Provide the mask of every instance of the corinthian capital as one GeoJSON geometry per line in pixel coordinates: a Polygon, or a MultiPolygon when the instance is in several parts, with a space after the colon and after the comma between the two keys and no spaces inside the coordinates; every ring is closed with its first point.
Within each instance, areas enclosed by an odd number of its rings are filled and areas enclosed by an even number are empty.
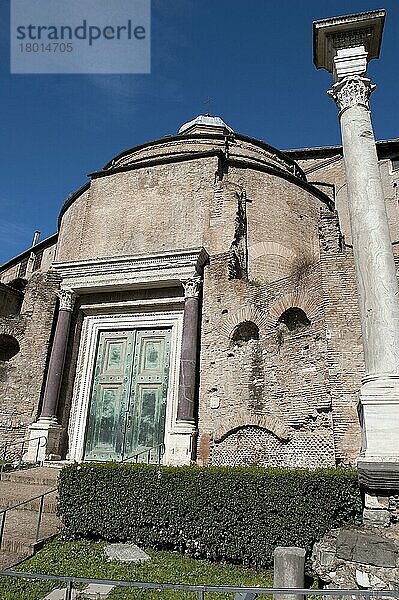
{"type": "Polygon", "coordinates": [[[339,109],[341,110],[358,105],[364,106],[368,109],[368,100],[370,95],[376,86],[371,83],[370,79],[357,75],[350,75],[345,77],[333,85],[332,89],[327,92],[330,97],[335,101],[339,109]]]}
{"type": "Polygon", "coordinates": [[[60,302],[59,310],[73,311],[74,303],[75,303],[76,295],[71,288],[62,288],[57,292],[60,302]]]}
{"type": "Polygon", "coordinates": [[[193,297],[196,298],[200,297],[199,296],[201,285],[201,277],[199,276],[195,276],[183,282],[182,281],[183,288],[184,286],[185,298],[193,297]]]}

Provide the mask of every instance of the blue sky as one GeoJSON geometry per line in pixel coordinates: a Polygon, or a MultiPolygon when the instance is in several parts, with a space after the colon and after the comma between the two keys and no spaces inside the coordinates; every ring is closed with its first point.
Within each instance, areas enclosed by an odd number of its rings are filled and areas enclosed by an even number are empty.
{"type": "Polygon", "coordinates": [[[325,94],[331,83],[330,73],[314,69],[312,54],[312,20],[380,8],[388,10],[380,61],[371,62],[369,73],[377,88],[372,97],[373,122],[377,139],[399,138],[399,41],[399,2],[395,0],[269,0],[152,0],[152,69],[149,75],[11,75],[9,65],[9,0],[2,0],[0,6],[0,134],[1,154],[0,205],[0,262],[6,261],[30,245],[34,230],[40,230],[43,238],[56,231],[58,213],[67,195],[85,183],[87,173],[100,169],[107,161],[123,149],[176,132],[182,123],[204,112],[219,115],[237,131],[255,137],[281,149],[336,144],[340,143],[336,106],[325,94]]]}

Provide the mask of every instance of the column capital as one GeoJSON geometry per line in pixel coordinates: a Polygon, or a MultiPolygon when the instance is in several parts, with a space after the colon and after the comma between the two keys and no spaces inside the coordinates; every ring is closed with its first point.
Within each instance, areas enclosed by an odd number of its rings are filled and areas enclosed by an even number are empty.
{"type": "Polygon", "coordinates": [[[185,298],[191,298],[189,297],[197,298],[199,297],[202,281],[201,276],[197,275],[189,279],[182,282],[185,294],[185,298]]]}
{"type": "Polygon", "coordinates": [[[333,85],[331,89],[327,93],[336,103],[340,111],[359,105],[369,109],[368,100],[376,86],[366,77],[356,75],[349,75],[333,85]]]}
{"type": "Polygon", "coordinates": [[[56,292],[59,298],[60,302],[59,310],[63,310],[72,312],[73,310],[75,301],[77,296],[73,290],[69,288],[62,288],[56,292]]]}

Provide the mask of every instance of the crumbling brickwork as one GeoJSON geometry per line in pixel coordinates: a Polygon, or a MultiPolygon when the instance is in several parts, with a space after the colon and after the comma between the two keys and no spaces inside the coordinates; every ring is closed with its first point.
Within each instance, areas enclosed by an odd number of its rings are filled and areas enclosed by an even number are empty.
{"type": "Polygon", "coordinates": [[[19,352],[9,360],[0,362],[0,436],[1,442],[21,442],[28,437],[28,427],[36,418],[38,413],[52,332],[54,316],[57,298],[56,293],[59,283],[59,277],[51,272],[34,274],[24,290],[24,297],[20,314],[12,316],[0,317],[0,335],[8,335],[17,340],[20,348],[19,352]]]}

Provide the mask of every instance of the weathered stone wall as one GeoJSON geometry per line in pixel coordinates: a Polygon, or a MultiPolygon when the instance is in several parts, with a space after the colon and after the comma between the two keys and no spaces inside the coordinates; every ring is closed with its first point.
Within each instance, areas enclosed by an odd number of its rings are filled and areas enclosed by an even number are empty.
{"type": "Polygon", "coordinates": [[[335,464],[332,431],[331,402],[326,361],[326,345],[320,285],[320,268],[318,263],[299,281],[294,277],[271,284],[253,284],[242,281],[227,281],[227,259],[214,259],[206,270],[202,333],[201,378],[199,424],[201,436],[199,443],[199,461],[204,464],[246,464],[251,463],[294,466],[326,466],[335,464]],[[292,332],[276,329],[276,322],[281,313],[291,306],[303,307],[311,321],[309,326],[292,332]],[[252,339],[239,345],[231,338],[235,327],[242,321],[253,321],[259,328],[259,340],[252,339]],[[210,287],[217,293],[210,295],[210,287]]]}
{"type": "Polygon", "coordinates": [[[3,316],[15,315],[18,314],[21,306],[23,295],[20,291],[10,288],[10,287],[0,283],[0,315],[3,316]]]}
{"type": "Polygon", "coordinates": [[[335,449],[337,463],[353,463],[360,452],[360,427],[357,412],[358,391],[364,371],[364,363],[361,330],[355,280],[353,257],[351,250],[343,246],[336,215],[323,212],[320,228],[322,283],[326,333],[327,357],[327,365],[329,376],[333,416],[335,449]]]}
{"type": "Polygon", "coordinates": [[[218,186],[218,213],[212,217],[209,235],[210,242],[219,235],[218,255],[211,253],[210,264],[205,270],[201,349],[198,459],[201,464],[246,464],[279,465],[311,467],[335,464],[330,394],[326,358],[326,347],[318,231],[320,201],[303,189],[275,176],[250,169],[229,168],[218,186]],[[310,325],[292,331],[276,327],[279,316],[292,307],[301,308],[310,320],[310,325]],[[259,338],[237,343],[233,340],[235,328],[245,322],[254,323],[259,329],[259,338]],[[237,266],[242,268],[232,269],[232,255],[237,266]],[[246,252],[240,252],[240,244],[246,247],[246,252]],[[229,246],[226,231],[232,236],[229,246]],[[224,248],[219,244],[222,236],[224,241],[224,248]],[[232,232],[233,215],[235,226],[232,232]]]}
{"type": "MultiPolygon", "coordinates": [[[[343,158],[341,148],[331,150],[328,156],[316,158],[311,150],[308,158],[304,154],[297,160],[310,181],[332,184],[330,191],[322,186],[317,186],[335,197],[337,215],[333,216],[327,212],[323,213],[320,232],[322,277],[327,340],[327,358],[330,381],[334,427],[334,438],[337,463],[354,462],[359,453],[360,445],[360,428],[357,412],[358,392],[364,372],[364,363],[360,322],[351,243],[351,235],[343,158]]],[[[383,157],[380,161],[380,166],[394,255],[398,256],[399,212],[397,193],[398,171],[392,171],[391,159],[383,157]]]]}
{"type": "Polygon", "coordinates": [[[311,560],[312,568],[327,589],[361,589],[380,590],[380,596],[383,590],[397,590],[397,584],[399,576],[399,545],[397,537],[397,531],[395,527],[386,528],[368,527],[363,525],[362,527],[345,528],[332,530],[314,545],[311,560]]]}
{"type": "Polygon", "coordinates": [[[213,184],[218,167],[218,161],[216,157],[191,161],[166,165],[155,165],[150,168],[141,168],[94,179],[91,183],[90,190],[75,201],[63,217],[57,254],[57,262],[116,256],[133,255],[201,246],[203,241],[213,184]]]}
{"type": "Polygon", "coordinates": [[[39,406],[53,325],[55,307],[57,298],[56,293],[60,279],[51,272],[34,274],[25,289],[22,307],[19,315],[4,317],[0,317],[0,335],[5,334],[13,337],[19,342],[20,350],[14,357],[7,361],[0,362],[0,443],[21,441],[27,438],[27,428],[36,418],[39,406]]]}
{"type": "Polygon", "coordinates": [[[0,275],[0,281],[5,284],[6,284],[15,279],[18,277],[19,268],[21,263],[17,263],[12,265],[8,268],[3,271],[0,275]]]}
{"type": "Polygon", "coordinates": [[[0,283],[7,284],[20,277],[25,280],[29,280],[34,273],[40,272],[44,273],[50,269],[55,257],[57,240],[57,235],[53,235],[39,243],[38,245],[28,249],[19,256],[5,264],[1,270],[0,275],[0,283]],[[21,273],[21,266],[24,264],[23,273],[21,273]]]}
{"type": "MultiPolygon", "coordinates": [[[[331,150],[331,156],[317,158],[313,157],[307,158],[304,156],[296,160],[305,173],[309,182],[318,182],[327,183],[333,185],[333,189],[322,186],[319,187],[328,194],[335,195],[335,199],[336,209],[338,213],[340,228],[345,239],[345,243],[351,245],[352,241],[349,217],[347,189],[344,164],[341,148],[337,148],[337,150],[331,150]]],[[[399,242],[399,215],[398,196],[399,170],[393,172],[390,158],[381,158],[379,162],[386,204],[386,207],[390,228],[391,239],[393,243],[399,242]]]]}
{"type": "Polygon", "coordinates": [[[167,155],[183,155],[189,152],[205,152],[211,150],[218,150],[233,158],[242,158],[251,159],[283,170],[293,174],[299,174],[300,170],[296,162],[281,152],[260,141],[231,133],[226,136],[219,134],[211,135],[207,134],[199,135],[184,135],[156,141],[137,148],[133,148],[121,154],[105,167],[111,169],[130,165],[136,162],[154,159],[167,155]]]}
{"type": "Polygon", "coordinates": [[[215,218],[219,226],[221,204],[232,201],[234,210],[232,222],[229,218],[229,228],[233,227],[236,209],[236,195],[241,193],[240,176],[226,179],[231,187],[224,186],[224,158],[245,161],[249,160],[303,178],[302,172],[291,159],[259,142],[228,136],[215,135],[173,138],[132,150],[114,160],[101,175],[94,175],[88,190],[84,191],[65,211],[62,218],[56,261],[61,262],[114,256],[133,255],[202,246],[210,243],[212,252],[220,252],[217,248],[223,246],[225,232],[220,226],[212,241],[208,231],[209,223],[215,218]],[[116,173],[115,168],[127,168],[116,173]]]}

